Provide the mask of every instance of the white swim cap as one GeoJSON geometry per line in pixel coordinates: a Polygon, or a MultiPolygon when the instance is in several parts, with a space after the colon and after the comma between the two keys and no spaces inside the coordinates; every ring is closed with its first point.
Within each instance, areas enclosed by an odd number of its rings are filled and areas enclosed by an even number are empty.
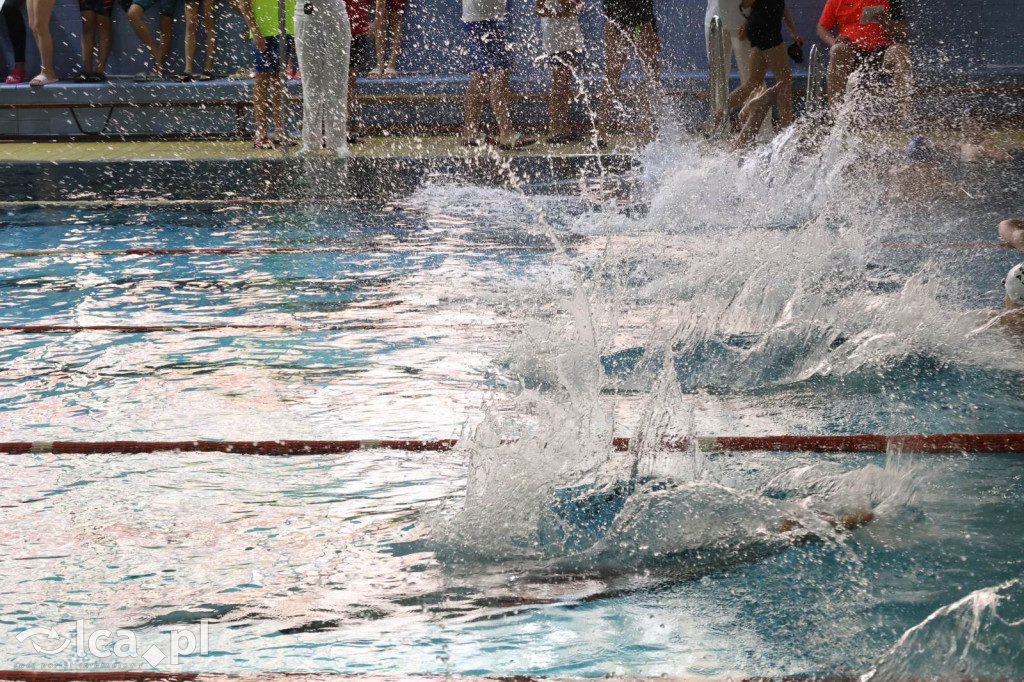
{"type": "Polygon", "coordinates": [[[1024,261],[1013,267],[1008,273],[1003,282],[1006,294],[1010,302],[1019,307],[1024,307],[1024,261]]]}

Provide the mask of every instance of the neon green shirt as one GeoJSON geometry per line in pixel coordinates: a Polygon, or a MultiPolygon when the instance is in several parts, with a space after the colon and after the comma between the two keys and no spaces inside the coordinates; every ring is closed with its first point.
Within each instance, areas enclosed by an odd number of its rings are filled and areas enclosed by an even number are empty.
{"type": "MultiPolygon", "coordinates": [[[[251,0],[252,11],[255,21],[264,37],[277,36],[279,32],[278,27],[278,0],[251,0]]],[[[295,9],[295,0],[285,0],[286,31],[288,35],[294,35],[293,16],[295,9]]]]}

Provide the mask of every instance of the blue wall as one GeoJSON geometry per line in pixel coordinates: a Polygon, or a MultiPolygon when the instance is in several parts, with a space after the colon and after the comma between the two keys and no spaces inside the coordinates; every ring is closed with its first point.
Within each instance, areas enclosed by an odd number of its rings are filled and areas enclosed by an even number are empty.
{"type": "MultiPolygon", "coordinates": [[[[1024,75],[1024,0],[909,0],[916,57],[921,70],[950,69],[984,74],[1010,70],[1024,75]]],[[[461,51],[460,0],[408,0],[407,35],[399,70],[411,74],[458,74],[467,72],[465,56],[461,51]]],[[[679,74],[706,69],[702,28],[705,4],[702,0],[656,0],[665,48],[663,59],[665,72],[679,74]]],[[[509,0],[513,40],[517,43],[517,76],[542,79],[545,71],[535,60],[539,52],[537,21],[532,12],[533,0],[509,0]]],[[[55,40],[58,70],[65,77],[80,68],[80,19],[77,0],[57,0],[51,27],[55,40]]],[[[222,1],[217,4],[219,35],[216,70],[225,75],[249,60],[249,53],[240,36],[243,28],[240,18],[222,1]]],[[[119,6],[114,17],[114,45],[108,71],[113,74],[132,74],[144,70],[147,58],[119,6]]],[[[588,62],[591,72],[600,71],[602,60],[600,41],[602,21],[598,0],[587,0],[582,24],[592,47],[588,62]]],[[[790,5],[805,38],[810,40],[824,0],[790,0],[790,5]]],[[[181,69],[183,21],[179,0],[170,68],[173,73],[181,69]]],[[[4,27],[0,24],[0,74],[7,74],[12,58],[4,27]]],[[[31,37],[28,51],[31,76],[39,66],[31,37]]],[[[155,34],[157,21],[155,6],[146,14],[155,34]]],[[[196,61],[201,65],[202,45],[201,38],[196,61]]]]}

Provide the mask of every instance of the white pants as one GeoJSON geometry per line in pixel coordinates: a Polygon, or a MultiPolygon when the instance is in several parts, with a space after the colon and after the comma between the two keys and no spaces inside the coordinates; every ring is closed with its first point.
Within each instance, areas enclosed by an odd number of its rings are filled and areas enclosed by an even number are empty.
{"type": "MultiPolygon", "coordinates": [[[[732,73],[732,58],[735,54],[741,82],[745,83],[749,76],[750,70],[751,48],[749,41],[739,39],[738,29],[723,28],[724,38],[724,62],[727,66],[728,73],[732,73]]],[[[710,65],[710,22],[706,26],[705,34],[708,57],[710,65]]]]}
{"type": "Polygon", "coordinates": [[[298,0],[296,4],[295,23],[295,39],[298,61],[302,76],[303,107],[302,151],[312,151],[324,147],[335,150],[340,154],[348,154],[347,136],[348,116],[347,109],[350,55],[352,37],[349,18],[343,0],[313,0],[314,12],[308,15],[303,11],[304,0],[298,0]]]}

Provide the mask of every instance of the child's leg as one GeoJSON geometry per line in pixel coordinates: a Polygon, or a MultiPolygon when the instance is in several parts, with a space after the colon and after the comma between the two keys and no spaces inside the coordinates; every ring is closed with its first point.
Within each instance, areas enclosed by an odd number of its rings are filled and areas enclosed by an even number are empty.
{"type": "Polygon", "coordinates": [[[157,72],[162,73],[170,50],[171,44],[173,20],[173,16],[161,13],[160,18],[160,59],[159,57],[157,72]]]}
{"type": "Polygon", "coordinates": [[[213,69],[213,63],[216,44],[216,27],[215,0],[205,0],[202,5],[202,10],[204,30],[205,49],[204,66],[204,72],[211,73],[213,69]]]}
{"type": "Polygon", "coordinates": [[[143,18],[144,8],[140,5],[133,3],[129,8],[127,15],[129,21],[140,41],[147,47],[154,62],[154,70],[159,72],[160,56],[160,51],[155,42],[143,18]]]}
{"type": "Polygon", "coordinates": [[[614,22],[609,21],[605,22],[605,76],[601,93],[597,126],[597,132],[598,138],[605,138],[617,94],[617,90],[627,56],[627,50],[628,38],[614,22]]]}
{"type": "Polygon", "coordinates": [[[490,100],[499,130],[499,138],[503,144],[510,144],[514,141],[515,135],[511,119],[511,109],[509,88],[510,70],[506,68],[501,68],[493,71],[490,75],[490,100]]]}
{"type": "Polygon", "coordinates": [[[99,35],[99,43],[98,58],[95,69],[96,74],[105,76],[108,58],[110,53],[112,40],[112,23],[111,16],[98,15],[96,19],[99,35]]]}
{"type": "Polygon", "coordinates": [[[95,11],[88,10],[81,12],[82,26],[82,34],[81,38],[83,73],[91,73],[93,70],[93,56],[95,44],[95,34],[97,27],[96,15],[95,11]]]}
{"type": "Polygon", "coordinates": [[[377,26],[377,32],[374,38],[374,48],[376,61],[374,69],[370,71],[370,76],[375,77],[381,76],[385,67],[387,43],[389,13],[386,6],[386,2],[377,2],[377,12],[374,20],[377,26]]]}
{"type": "Polygon", "coordinates": [[[767,62],[764,52],[756,48],[751,48],[750,78],[729,94],[727,112],[731,111],[747,100],[754,91],[764,84],[767,70],[767,62]]]}
{"type": "Polygon", "coordinates": [[[267,127],[268,101],[269,93],[268,88],[271,80],[276,78],[275,74],[256,73],[254,76],[253,99],[253,105],[255,124],[255,140],[260,141],[267,137],[267,127]]]}
{"type": "Polygon", "coordinates": [[[198,0],[187,0],[184,4],[185,33],[184,46],[184,67],[183,72],[187,74],[193,74],[194,57],[197,41],[197,35],[200,9],[198,0]]]}
{"type": "Polygon", "coordinates": [[[570,133],[569,114],[572,86],[572,70],[569,64],[564,61],[567,57],[565,53],[553,56],[552,66],[551,85],[549,96],[549,134],[553,136],[562,136],[570,133]]]}
{"type": "Polygon", "coordinates": [[[777,85],[777,103],[781,127],[787,127],[793,122],[793,109],[792,80],[788,54],[785,44],[781,44],[763,53],[767,64],[774,74],[777,85]]]}
{"type": "Polygon", "coordinates": [[[389,11],[388,16],[388,20],[390,52],[386,68],[387,71],[394,73],[397,69],[397,63],[400,55],[403,31],[404,6],[402,7],[396,7],[389,11]]]}

